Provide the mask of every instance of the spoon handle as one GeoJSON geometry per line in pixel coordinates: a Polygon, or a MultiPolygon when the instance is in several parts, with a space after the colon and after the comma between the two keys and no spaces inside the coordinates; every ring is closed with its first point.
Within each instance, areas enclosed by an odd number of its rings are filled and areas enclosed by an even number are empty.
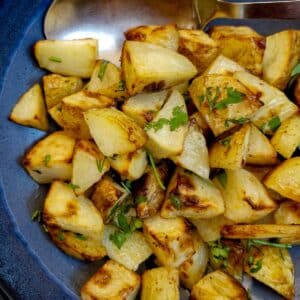
{"type": "Polygon", "coordinates": [[[292,19],[300,19],[300,0],[277,1],[251,2],[231,2],[224,0],[217,0],[218,11],[232,18],[253,18],[292,19]]]}

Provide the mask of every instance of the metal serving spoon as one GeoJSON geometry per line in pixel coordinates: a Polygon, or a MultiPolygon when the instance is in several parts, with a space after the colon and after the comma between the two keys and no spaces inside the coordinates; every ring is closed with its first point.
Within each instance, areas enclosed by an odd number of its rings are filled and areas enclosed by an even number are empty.
{"type": "Polygon", "coordinates": [[[124,40],[123,33],[126,29],[138,25],[176,23],[179,27],[190,28],[202,28],[211,20],[218,17],[243,18],[264,18],[295,19],[300,18],[300,0],[252,2],[241,2],[235,3],[221,0],[120,0],[55,0],[50,7],[44,21],[44,30],[45,34],[48,39],[71,39],[91,37],[99,40],[100,47],[101,51],[100,56],[118,64],[121,46],[124,40]]]}

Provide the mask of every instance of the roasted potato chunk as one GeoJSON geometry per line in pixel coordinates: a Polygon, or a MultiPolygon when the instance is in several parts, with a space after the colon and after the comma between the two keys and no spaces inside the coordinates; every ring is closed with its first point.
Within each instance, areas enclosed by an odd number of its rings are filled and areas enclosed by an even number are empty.
{"type": "Polygon", "coordinates": [[[122,99],[127,96],[124,80],[122,78],[120,69],[112,63],[105,60],[99,60],[96,64],[93,71],[91,78],[86,87],[89,92],[104,95],[113,98],[122,99]]]}
{"type": "Polygon", "coordinates": [[[242,168],[246,162],[248,151],[249,140],[250,138],[251,126],[248,124],[244,124],[242,128],[231,135],[225,138],[215,142],[210,146],[209,151],[209,163],[211,168],[215,168],[234,169],[242,168]]]}
{"type": "Polygon", "coordinates": [[[214,26],[210,33],[212,39],[216,41],[219,45],[222,54],[227,57],[235,61],[248,70],[252,73],[258,76],[262,74],[262,66],[263,58],[265,47],[265,37],[260,35],[252,29],[248,27],[244,26],[214,26]]]}
{"type": "Polygon", "coordinates": [[[114,182],[112,178],[107,175],[105,175],[96,185],[93,193],[91,199],[95,206],[100,212],[104,220],[104,222],[106,225],[109,221],[113,208],[120,203],[122,203],[128,195],[128,192],[118,184],[114,182]]]}
{"type": "Polygon", "coordinates": [[[34,84],[28,91],[23,94],[15,105],[9,117],[10,120],[16,123],[21,125],[33,127],[42,130],[47,131],[49,128],[47,113],[45,106],[44,98],[42,92],[41,88],[39,84],[34,84]]]}
{"type": "Polygon", "coordinates": [[[197,71],[194,65],[185,57],[172,50],[156,45],[144,42],[126,41],[123,47],[121,60],[127,90],[130,95],[134,95],[141,92],[153,92],[168,88],[190,79],[196,75],[197,71]]]}
{"type": "Polygon", "coordinates": [[[195,219],[204,218],[204,219],[211,218],[224,213],[224,202],[220,191],[207,179],[202,178],[194,174],[183,169],[178,168],[171,180],[168,187],[166,198],[161,211],[161,216],[165,218],[171,218],[179,216],[195,219]]]}
{"type": "Polygon", "coordinates": [[[246,120],[251,117],[253,113],[257,111],[262,105],[257,95],[253,93],[245,86],[231,76],[225,75],[204,75],[195,79],[192,83],[189,89],[193,102],[202,115],[205,119],[215,136],[217,136],[241,123],[241,120],[246,120]]]}
{"type": "Polygon", "coordinates": [[[183,263],[179,268],[179,272],[180,280],[185,287],[192,290],[193,285],[197,283],[201,279],[205,273],[207,267],[208,261],[208,248],[206,244],[202,240],[198,233],[194,231],[192,235],[193,235],[193,242],[195,251],[194,255],[183,263]]]}
{"type": "Polygon", "coordinates": [[[296,82],[294,86],[293,93],[294,98],[295,102],[299,108],[300,106],[300,78],[299,76],[296,80],[296,82]]]}
{"type": "Polygon", "coordinates": [[[43,76],[43,87],[45,96],[45,100],[47,105],[48,110],[60,103],[63,98],[70,95],[80,91],[83,87],[83,83],[81,78],[77,77],[73,77],[69,76],[67,77],[56,74],[51,74],[43,76]]]}
{"type": "Polygon", "coordinates": [[[146,143],[147,137],[145,132],[130,118],[124,114],[124,113],[113,108],[105,108],[103,109],[91,109],[84,113],[85,120],[89,128],[91,134],[102,153],[106,156],[111,157],[115,155],[132,153],[141,148],[146,143]],[[107,138],[107,133],[109,133],[109,138],[107,138]]]}
{"type": "Polygon", "coordinates": [[[112,168],[118,172],[121,175],[122,179],[125,179],[133,181],[138,179],[143,175],[148,163],[147,159],[147,155],[145,151],[146,150],[140,149],[135,152],[127,154],[119,155],[109,159],[112,168]]]}
{"type": "Polygon", "coordinates": [[[171,49],[172,50],[177,51],[178,48],[179,36],[176,25],[172,24],[167,24],[169,25],[159,26],[150,25],[146,26],[140,26],[129,29],[124,34],[127,40],[135,41],[146,42],[154,44],[171,49]]]}
{"type": "Polygon", "coordinates": [[[81,234],[63,230],[59,228],[55,227],[50,227],[50,225],[47,229],[49,234],[50,234],[51,238],[56,245],[67,254],[78,259],[86,261],[96,261],[101,259],[106,255],[106,251],[104,247],[101,242],[101,238],[93,239],[81,234]]]}
{"type": "Polygon", "coordinates": [[[43,212],[43,219],[46,225],[52,226],[56,226],[62,229],[81,234],[89,238],[99,239],[102,235],[103,227],[103,223],[102,218],[99,212],[90,200],[82,196],[76,197],[76,196],[72,188],[68,185],[59,181],[54,181],[51,186],[45,200],[43,212]]]}
{"type": "Polygon", "coordinates": [[[275,211],[274,215],[274,219],[276,224],[299,224],[300,226],[300,203],[297,203],[293,201],[285,201],[280,204],[279,208],[275,211]]]}
{"type": "Polygon", "coordinates": [[[193,172],[199,176],[205,178],[209,178],[209,171],[210,173],[209,164],[209,160],[207,147],[205,138],[197,123],[195,119],[192,118],[189,123],[188,131],[185,138],[183,146],[183,150],[180,155],[175,156],[171,158],[175,164],[188,170],[193,172]]]}
{"type": "Polygon", "coordinates": [[[39,40],[34,46],[34,53],[40,67],[48,70],[54,73],[70,76],[76,76],[84,78],[90,77],[94,68],[98,51],[97,47],[98,43],[96,39],[84,39],[80,40],[39,40]]]}
{"type": "Polygon", "coordinates": [[[75,139],[62,131],[56,131],[38,142],[26,153],[23,159],[23,165],[34,180],[39,183],[49,183],[56,179],[65,180],[70,180],[72,176],[72,160],[75,143],[75,139]]]}
{"type": "Polygon", "coordinates": [[[263,132],[271,135],[279,127],[280,123],[287,119],[297,112],[298,110],[297,106],[289,100],[285,94],[276,88],[268,84],[264,81],[257,77],[247,72],[235,72],[232,76],[238,80],[250,90],[259,97],[259,99],[264,105],[257,110],[251,117],[251,121],[259,128],[261,128],[263,132]]]}
{"type": "Polygon", "coordinates": [[[138,94],[129,98],[123,105],[122,108],[123,112],[137,122],[140,126],[144,127],[147,122],[151,122],[154,118],[157,112],[161,109],[165,102],[169,93],[166,89],[162,91],[153,93],[148,93],[138,94]]]}
{"type": "Polygon", "coordinates": [[[109,162],[98,149],[96,145],[92,141],[84,140],[80,140],[75,147],[73,159],[73,166],[72,177],[71,181],[76,187],[75,192],[77,195],[82,194],[87,190],[95,183],[99,181],[105,172],[109,170],[110,166],[109,162]]]}
{"type": "Polygon", "coordinates": [[[219,44],[209,37],[209,35],[204,32],[200,30],[186,30],[182,29],[184,30],[179,30],[179,45],[178,52],[182,54],[188,58],[197,68],[199,74],[202,74],[218,55],[220,52],[219,44]]]}
{"type": "Polygon", "coordinates": [[[108,260],[85,284],[81,290],[81,298],[84,300],[134,300],[138,292],[140,285],[140,279],[139,275],[129,270],[116,262],[112,260],[108,260]]]}
{"type": "Polygon", "coordinates": [[[161,268],[156,268],[145,271],[142,276],[142,285],[141,300],[156,300],[167,299],[178,300],[180,299],[179,288],[179,279],[178,270],[172,268],[166,267],[159,267],[161,268]]]}
{"type": "Polygon", "coordinates": [[[231,299],[240,300],[247,300],[248,298],[247,292],[241,284],[237,280],[223,272],[219,270],[213,272],[208,274],[199,280],[197,284],[193,286],[190,299],[193,300],[233,300],[231,299]]]}
{"type": "Polygon", "coordinates": [[[256,246],[250,248],[248,255],[245,260],[244,267],[244,271],[248,274],[254,278],[270,287],[283,296],[287,299],[293,299],[295,291],[294,290],[294,269],[293,265],[292,260],[287,249],[280,249],[269,246],[256,246]]]}
{"type": "MultiPolygon", "coordinates": [[[[135,183],[134,190],[134,195],[137,204],[136,208],[137,214],[140,218],[145,218],[152,217],[158,213],[161,207],[165,197],[165,193],[157,181],[152,168],[148,168],[144,175],[135,183]]],[[[166,181],[168,173],[168,167],[166,163],[162,163],[156,166],[158,174],[162,182],[166,181]]]]}
{"type": "Polygon", "coordinates": [[[292,156],[296,149],[300,144],[300,114],[298,113],[283,122],[274,135],[271,140],[271,144],[274,146],[275,150],[285,158],[288,159],[292,156]]]}
{"type": "Polygon", "coordinates": [[[164,219],[157,215],[147,219],[144,222],[143,228],[145,237],[151,247],[153,252],[161,265],[169,267],[178,267],[185,261],[191,257],[195,252],[193,244],[192,236],[191,231],[191,226],[182,218],[164,219]]]}
{"type": "Polygon", "coordinates": [[[293,68],[299,60],[300,56],[300,30],[285,30],[274,34],[267,37],[266,42],[266,47],[263,60],[263,79],[272,85],[282,90],[285,88],[290,78],[290,75],[293,68]]]}
{"type": "Polygon", "coordinates": [[[62,114],[62,108],[60,103],[58,103],[58,104],[49,109],[48,112],[52,118],[57,124],[58,125],[62,128],[63,128],[64,124],[64,122],[62,114]]]}
{"type": "Polygon", "coordinates": [[[110,235],[114,233],[118,229],[111,225],[105,225],[104,228],[103,240],[102,242],[105,248],[110,259],[112,259],[129,269],[135,271],[137,270],[139,265],[149,257],[153,253],[145,238],[141,232],[136,231],[131,234],[124,243],[120,249],[110,240],[110,235]]]}
{"type": "Polygon", "coordinates": [[[147,132],[149,139],[146,145],[146,147],[151,154],[156,158],[167,158],[182,153],[184,142],[188,129],[188,117],[186,105],[183,96],[178,91],[174,90],[165,104],[155,117],[152,122],[148,123],[145,128],[147,132]]]}
{"type": "Polygon", "coordinates": [[[283,162],[271,172],[267,176],[264,181],[264,184],[270,189],[278,193],[284,197],[291,199],[295,201],[300,202],[300,157],[294,157],[283,162]]]}
{"type": "Polygon", "coordinates": [[[269,196],[265,188],[259,180],[251,173],[243,169],[238,169],[234,170],[226,170],[218,175],[216,177],[213,181],[222,192],[225,203],[225,209],[224,216],[233,221],[239,223],[249,223],[257,220],[267,215],[276,209],[277,206],[273,199],[269,196]]]}

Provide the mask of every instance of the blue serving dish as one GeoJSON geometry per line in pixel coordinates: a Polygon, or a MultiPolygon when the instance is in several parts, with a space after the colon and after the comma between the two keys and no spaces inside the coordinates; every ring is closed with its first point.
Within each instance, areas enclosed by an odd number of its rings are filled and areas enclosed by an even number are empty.
{"type": "MultiPolygon", "coordinates": [[[[1,31],[0,40],[0,164],[0,277],[4,286],[14,299],[30,300],[41,299],[45,300],[60,299],[78,299],[80,287],[97,269],[101,263],[84,263],[71,258],[62,253],[50,240],[39,225],[31,221],[31,216],[34,211],[42,208],[43,198],[47,187],[41,187],[31,180],[19,163],[24,151],[46,134],[41,131],[20,126],[8,121],[8,116],[15,102],[32,84],[39,81],[44,73],[37,66],[32,55],[32,46],[36,40],[43,39],[43,18],[51,0],[24,0],[20,1],[0,0],[0,27],[1,31]]],[[[243,20],[224,20],[216,20],[213,24],[231,24],[236,25],[245,24],[252,27],[262,34],[269,34],[287,28],[300,28],[300,20],[293,21],[243,20]]],[[[278,295],[259,283],[255,283],[251,288],[252,299],[281,299],[278,295]]],[[[295,247],[291,252],[295,264],[297,291],[295,299],[300,299],[300,248],[295,247]]]]}

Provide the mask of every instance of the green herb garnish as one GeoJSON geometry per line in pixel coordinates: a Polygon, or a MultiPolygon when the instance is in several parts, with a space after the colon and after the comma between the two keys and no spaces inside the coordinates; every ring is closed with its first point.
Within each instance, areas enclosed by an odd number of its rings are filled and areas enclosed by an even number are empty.
{"type": "Polygon", "coordinates": [[[216,240],[218,241],[210,242],[208,243],[212,256],[213,260],[218,264],[221,264],[221,266],[226,267],[227,267],[228,263],[228,259],[230,251],[230,248],[222,244],[221,240],[216,240]]]}
{"type": "Polygon", "coordinates": [[[227,107],[228,105],[232,104],[236,104],[241,102],[244,100],[245,94],[242,93],[235,89],[231,87],[227,87],[229,88],[226,88],[227,93],[227,97],[224,99],[215,104],[214,108],[217,109],[223,109],[227,107]]]}
{"type": "Polygon", "coordinates": [[[250,119],[248,118],[242,117],[238,119],[226,119],[224,124],[226,125],[224,126],[228,128],[230,125],[230,123],[241,125],[249,121],[250,119]]]}
{"type": "Polygon", "coordinates": [[[116,91],[117,92],[121,91],[125,91],[125,88],[126,84],[124,80],[120,80],[119,83],[118,87],[116,91]]]}
{"type": "Polygon", "coordinates": [[[31,220],[34,221],[41,222],[41,212],[40,210],[36,210],[36,212],[35,210],[31,217],[31,220]]]}
{"type": "Polygon", "coordinates": [[[292,248],[292,245],[290,244],[281,244],[267,241],[263,240],[255,239],[251,239],[249,240],[248,241],[248,248],[254,245],[262,245],[269,246],[282,249],[288,249],[292,248]]]}
{"type": "Polygon", "coordinates": [[[72,183],[69,183],[68,186],[70,188],[75,191],[75,190],[81,188],[77,185],[72,183]]]}
{"type": "Polygon", "coordinates": [[[263,124],[260,128],[263,133],[268,132],[266,131],[271,130],[273,132],[281,125],[281,121],[279,117],[277,116],[273,117],[269,122],[263,124]]]}
{"type": "Polygon", "coordinates": [[[46,225],[44,224],[42,224],[43,229],[47,234],[49,231],[46,225]]]}
{"type": "Polygon", "coordinates": [[[49,61],[51,61],[57,63],[61,63],[62,61],[62,59],[58,57],[52,56],[50,58],[49,56],[49,61]]]}
{"type": "Polygon", "coordinates": [[[47,154],[44,158],[43,162],[45,166],[48,166],[48,162],[49,163],[51,159],[51,155],[49,154],[47,154]]]}
{"type": "Polygon", "coordinates": [[[262,259],[255,262],[253,257],[253,260],[251,264],[250,264],[248,259],[248,264],[250,268],[250,273],[255,273],[259,271],[262,267],[262,259]]]}
{"type": "Polygon", "coordinates": [[[217,174],[217,178],[222,187],[225,189],[227,185],[227,175],[225,171],[223,170],[217,174]]]}
{"type": "Polygon", "coordinates": [[[170,196],[169,197],[172,204],[176,209],[181,209],[183,205],[181,199],[175,195],[174,194],[170,194],[170,196]]]}
{"type": "Polygon", "coordinates": [[[290,88],[293,84],[297,78],[300,73],[300,61],[293,69],[291,73],[291,77],[289,82],[288,84],[288,88],[290,88]]]}
{"type": "Polygon", "coordinates": [[[159,186],[164,190],[166,189],[161,179],[158,171],[153,158],[151,154],[148,151],[148,155],[150,163],[150,164],[153,170],[154,176],[159,186]]]}
{"type": "Polygon", "coordinates": [[[39,174],[43,174],[42,173],[40,170],[36,169],[33,170],[33,171],[39,174]]]}
{"type": "Polygon", "coordinates": [[[59,231],[57,235],[58,240],[63,241],[64,241],[65,237],[62,231],[59,231]]]}
{"type": "Polygon", "coordinates": [[[99,68],[98,77],[101,81],[103,80],[107,67],[109,63],[109,62],[105,60],[101,60],[99,68]]]}
{"type": "Polygon", "coordinates": [[[118,249],[122,249],[121,248],[126,241],[130,235],[130,234],[124,232],[120,230],[116,230],[114,233],[110,234],[109,239],[116,245],[118,249]]]}
{"type": "Polygon", "coordinates": [[[230,141],[231,139],[232,138],[229,137],[225,138],[219,141],[219,145],[220,144],[226,147],[230,145],[230,141]]]}
{"type": "Polygon", "coordinates": [[[100,174],[101,173],[102,173],[105,161],[106,161],[106,158],[105,158],[102,160],[96,159],[97,168],[100,174]]]}
{"type": "Polygon", "coordinates": [[[131,194],[132,184],[129,180],[128,180],[121,182],[121,186],[125,189],[128,194],[131,194]]]}
{"type": "Polygon", "coordinates": [[[82,234],[78,233],[74,233],[75,237],[80,240],[84,241],[87,240],[87,237],[82,234]]]}
{"type": "Polygon", "coordinates": [[[207,87],[205,95],[202,95],[198,97],[200,104],[202,103],[206,100],[209,106],[210,113],[213,110],[216,102],[219,98],[221,94],[220,88],[218,87],[215,88],[211,87],[207,87]]]}
{"type": "Polygon", "coordinates": [[[146,196],[140,195],[136,197],[135,200],[135,204],[137,204],[137,205],[142,203],[147,202],[147,200],[146,196]]]}

